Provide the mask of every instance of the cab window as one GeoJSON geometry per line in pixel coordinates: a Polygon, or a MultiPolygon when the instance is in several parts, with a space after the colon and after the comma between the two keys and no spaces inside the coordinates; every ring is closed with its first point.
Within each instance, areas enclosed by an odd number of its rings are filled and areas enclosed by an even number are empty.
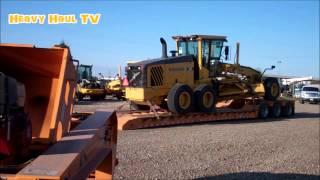
{"type": "Polygon", "coordinates": [[[220,60],[222,48],[223,46],[223,41],[213,40],[206,40],[202,41],[202,62],[203,66],[208,67],[208,68],[212,65],[213,65],[216,60],[220,60]]]}
{"type": "Polygon", "coordinates": [[[223,46],[222,41],[212,41],[211,44],[211,55],[212,59],[219,60],[220,60],[221,53],[222,49],[223,46]]]}
{"type": "Polygon", "coordinates": [[[196,57],[197,57],[198,53],[198,42],[196,41],[179,41],[178,44],[178,54],[181,55],[192,55],[196,57]]]}

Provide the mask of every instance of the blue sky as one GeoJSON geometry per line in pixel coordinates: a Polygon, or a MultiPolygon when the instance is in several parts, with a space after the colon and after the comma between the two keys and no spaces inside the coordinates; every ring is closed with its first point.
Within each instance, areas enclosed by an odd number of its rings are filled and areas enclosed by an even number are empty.
{"type": "Polygon", "coordinates": [[[224,2],[216,1],[212,2],[208,1],[164,1],[141,2],[137,1],[60,1],[56,2],[46,1],[37,1],[1,0],[1,43],[15,43],[34,44],[39,47],[49,47],[63,40],[71,46],[72,55],[84,64],[93,64],[95,73],[101,72],[107,76],[116,74],[118,65],[125,65],[126,61],[160,57],[161,53],[160,37],[164,37],[167,41],[169,51],[175,49],[175,44],[171,37],[173,35],[203,34],[224,35],[228,36],[228,43],[231,47],[233,57],[235,53],[235,42],[241,42],[240,63],[255,68],[263,69],[272,65],[277,65],[276,69],[269,73],[276,74],[298,76],[312,76],[319,77],[319,1],[228,1],[224,2]],[[95,13],[102,13],[99,25],[64,24],[58,25],[8,25],[8,13],[33,14],[46,14],[53,13],[66,14],[95,13]]]}

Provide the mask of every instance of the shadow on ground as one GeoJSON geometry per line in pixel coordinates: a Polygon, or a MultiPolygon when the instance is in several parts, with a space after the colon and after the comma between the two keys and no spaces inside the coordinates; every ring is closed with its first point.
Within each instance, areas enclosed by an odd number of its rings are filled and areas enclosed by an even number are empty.
{"type": "Polygon", "coordinates": [[[209,180],[213,179],[213,180],[217,179],[231,180],[229,179],[238,180],[250,180],[261,179],[270,180],[268,179],[275,180],[290,179],[315,180],[319,180],[320,178],[320,176],[318,175],[299,174],[289,173],[277,173],[259,172],[242,172],[238,173],[233,173],[220,175],[214,176],[210,176],[206,177],[196,178],[196,180],[204,180],[209,179],[209,180]]]}
{"type": "Polygon", "coordinates": [[[294,113],[296,114],[292,117],[295,118],[299,119],[302,118],[320,118],[320,113],[312,113],[303,112],[299,113],[294,113]]]}

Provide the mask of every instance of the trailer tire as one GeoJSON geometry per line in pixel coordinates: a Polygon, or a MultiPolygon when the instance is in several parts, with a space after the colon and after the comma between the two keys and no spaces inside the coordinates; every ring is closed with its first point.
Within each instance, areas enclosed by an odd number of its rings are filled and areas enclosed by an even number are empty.
{"type": "Polygon", "coordinates": [[[265,92],[264,99],[267,100],[275,100],[279,97],[280,93],[280,87],[278,82],[277,79],[273,78],[266,78],[264,81],[263,86],[264,84],[265,92]]]}
{"type": "Polygon", "coordinates": [[[193,92],[191,88],[188,85],[184,84],[175,84],[170,90],[167,97],[167,103],[169,111],[179,114],[184,114],[192,111],[193,109],[194,103],[193,92]]]}
{"type": "Polygon", "coordinates": [[[195,103],[197,111],[204,112],[214,112],[215,110],[216,98],[216,94],[211,86],[204,84],[197,87],[194,92],[195,103]]]}
{"type": "Polygon", "coordinates": [[[286,103],[284,107],[282,109],[282,115],[285,116],[289,116],[293,115],[294,111],[293,109],[293,105],[290,103],[286,103]]]}
{"type": "Polygon", "coordinates": [[[266,119],[268,117],[269,113],[269,108],[267,104],[265,103],[261,103],[259,106],[259,117],[262,119],[266,119]]]}
{"type": "Polygon", "coordinates": [[[281,114],[281,105],[279,103],[275,102],[270,108],[270,113],[271,111],[270,115],[271,117],[278,118],[281,114]]]}

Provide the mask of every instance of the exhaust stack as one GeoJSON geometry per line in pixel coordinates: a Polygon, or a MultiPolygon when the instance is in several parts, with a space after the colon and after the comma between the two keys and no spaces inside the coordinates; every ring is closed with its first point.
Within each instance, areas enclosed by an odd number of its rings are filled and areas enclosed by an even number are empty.
{"type": "Polygon", "coordinates": [[[240,51],[239,53],[240,48],[240,44],[238,41],[236,44],[236,65],[239,65],[239,55],[240,51]]]}
{"type": "Polygon", "coordinates": [[[161,37],[160,40],[162,47],[162,58],[168,58],[167,53],[167,45],[165,40],[161,37]]]}

